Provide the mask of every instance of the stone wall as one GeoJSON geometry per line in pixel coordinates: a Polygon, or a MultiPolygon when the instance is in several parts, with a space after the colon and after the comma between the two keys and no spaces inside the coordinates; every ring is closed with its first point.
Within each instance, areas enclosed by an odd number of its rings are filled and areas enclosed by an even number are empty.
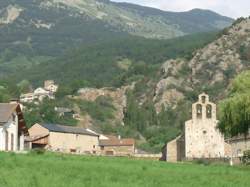
{"type": "Polygon", "coordinates": [[[101,154],[104,155],[123,156],[127,156],[134,155],[135,151],[135,147],[131,145],[132,146],[127,145],[129,146],[102,146],[100,147],[101,151],[101,154]]]}
{"type": "Polygon", "coordinates": [[[229,141],[230,144],[232,149],[232,156],[235,157],[239,157],[243,156],[244,151],[249,150],[250,150],[250,137],[244,138],[245,137],[237,138],[237,137],[230,140],[229,141]]]}
{"type": "Polygon", "coordinates": [[[171,162],[175,162],[182,161],[185,157],[185,143],[184,136],[180,136],[170,142],[166,145],[166,153],[165,151],[166,156],[164,156],[166,160],[166,161],[171,162]]]}
{"type": "Polygon", "coordinates": [[[185,124],[185,141],[186,155],[185,153],[187,159],[192,158],[217,158],[224,157],[225,153],[224,146],[225,146],[224,137],[217,128],[216,111],[216,105],[210,102],[209,101],[209,97],[205,94],[201,94],[199,97],[199,101],[192,106],[192,120],[187,121],[185,124]]]}

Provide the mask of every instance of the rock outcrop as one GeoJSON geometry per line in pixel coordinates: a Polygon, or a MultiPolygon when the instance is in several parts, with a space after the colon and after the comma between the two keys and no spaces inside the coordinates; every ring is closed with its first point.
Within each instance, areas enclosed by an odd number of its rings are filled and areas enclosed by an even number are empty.
{"type": "MultiPolygon", "coordinates": [[[[250,60],[242,60],[242,52],[246,48],[250,48],[250,19],[240,19],[229,28],[224,30],[222,34],[218,39],[199,50],[194,54],[193,58],[189,61],[181,59],[171,60],[164,63],[161,69],[162,77],[156,85],[154,101],[155,101],[155,106],[158,112],[161,110],[161,105],[166,106],[175,107],[178,102],[184,99],[186,95],[194,90],[199,91],[199,90],[214,91],[216,97],[223,97],[227,91],[227,87],[233,77],[242,71],[250,67],[250,60]]],[[[250,54],[250,50],[246,52],[250,54]]]]}
{"type": "MultiPolygon", "coordinates": [[[[84,88],[79,90],[78,93],[80,95],[73,98],[78,99],[89,101],[95,101],[98,97],[102,96],[106,96],[111,98],[112,99],[112,103],[115,108],[115,112],[114,114],[115,120],[111,123],[118,123],[123,124],[124,112],[127,102],[127,98],[125,93],[128,87],[124,87],[116,89],[114,88],[103,88],[99,89],[93,88],[84,88]]],[[[92,120],[88,120],[88,122],[90,121],[92,120]]]]}

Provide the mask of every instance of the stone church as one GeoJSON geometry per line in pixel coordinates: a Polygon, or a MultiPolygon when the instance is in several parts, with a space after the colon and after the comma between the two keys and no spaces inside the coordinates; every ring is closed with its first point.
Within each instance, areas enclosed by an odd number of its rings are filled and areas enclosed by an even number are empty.
{"type": "Polygon", "coordinates": [[[209,96],[203,93],[204,94],[199,95],[199,100],[192,105],[192,119],[185,122],[185,133],[173,140],[167,143],[163,150],[163,160],[171,162],[175,162],[183,160],[187,160],[203,158],[221,158],[225,157],[229,154],[230,150],[230,146],[225,142],[224,137],[217,128],[216,108],[215,104],[209,101],[209,96]]]}

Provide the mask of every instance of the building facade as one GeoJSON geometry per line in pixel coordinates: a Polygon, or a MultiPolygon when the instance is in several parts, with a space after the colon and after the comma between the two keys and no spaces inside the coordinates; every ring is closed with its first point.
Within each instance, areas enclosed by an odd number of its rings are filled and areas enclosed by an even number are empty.
{"type": "Polygon", "coordinates": [[[24,120],[20,105],[19,104],[11,103],[0,103],[0,151],[23,151],[24,149],[24,140],[26,135],[28,135],[28,131],[24,120]]]}
{"type": "Polygon", "coordinates": [[[112,136],[108,136],[102,135],[100,138],[99,147],[100,145],[100,152],[102,155],[117,156],[130,156],[134,155],[135,151],[135,140],[133,139],[123,139],[119,137],[112,136]]]}
{"type": "Polygon", "coordinates": [[[59,86],[56,84],[55,84],[54,80],[48,80],[44,81],[44,89],[53,93],[56,93],[58,89],[59,86]]]}
{"type": "Polygon", "coordinates": [[[34,101],[44,101],[42,100],[46,98],[51,99],[55,99],[55,94],[57,91],[59,86],[55,84],[53,80],[48,80],[44,82],[44,88],[40,87],[35,89],[34,92],[23,94],[21,94],[20,99],[21,102],[24,103],[30,103],[34,101]]]}
{"type": "Polygon", "coordinates": [[[225,144],[224,137],[217,128],[218,120],[217,122],[216,105],[209,101],[209,96],[205,94],[201,94],[198,101],[192,105],[192,119],[185,123],[185,156],[187,159],[198,158],[219,158],[224,157],[225,149],[224,150],[225,144]]]}
{"type": "Polygon", "coordinates": [[[245,151],[246,151],[250,150],[250,135],[245,136],[243,135],[238,135],[240,136],[236,136],[227,140],[227,142],[231,145],[232,153],[232,157],[235,158],[242,157],[245,151]]]}
{"type": "Polygon", "coordinates": [[[209,100],[209,96],[203,93],[199,97],[198,101],[192,105],[192,119],[185,122],[184,134],[169,142],[163,147],[163,154],[162,159],[171,162],[175,162],[185,160],[189,160],[205,158],[210,159],[218,159],[228,157],[231,155],[231,145],[225,142],[223,134],[217,129],[218,120],[217,119],[216,109],[216,105],[209,100]]]}
{"type": "Polygon", "coordinates": [[[29,130],[30,137],[30,141],[32,145],[32,148],[44,148],[51,151],[67,153],[90,154],[97,154],[99,151],[99,135],[93,132],[83,128],[77,127],[64,126],[55,124],[34,124],[29,130]]]}

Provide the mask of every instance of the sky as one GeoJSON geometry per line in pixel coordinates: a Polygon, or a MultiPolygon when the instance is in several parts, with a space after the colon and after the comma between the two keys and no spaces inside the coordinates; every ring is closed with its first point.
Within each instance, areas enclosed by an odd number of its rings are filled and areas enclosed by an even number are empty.
{"type": "Polygon", "coordinates": [[[222,15],[234,18],[243,17],[241,16],[246,17],[250,16],[250,0],[113,0],[111,1],[122,2],[126,2],[143,5],[146,6],[157,8],[168,11],[176,11],[178,12],[183,11],[187,11],[196,8],[207,9],[212,10],[222,15]]]}

